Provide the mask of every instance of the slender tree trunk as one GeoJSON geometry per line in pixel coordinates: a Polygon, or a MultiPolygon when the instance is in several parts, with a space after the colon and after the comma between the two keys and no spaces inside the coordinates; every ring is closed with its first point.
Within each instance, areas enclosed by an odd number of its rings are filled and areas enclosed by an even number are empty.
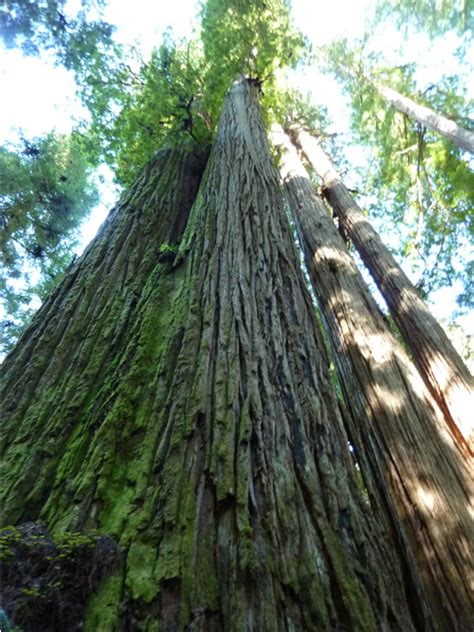
{"type": "Polygon", "coordinates": [[[473,477],[452,436],[447,432],[442,416],[414,367],[389,329],[323,203],[317,196],[291,141],[281,130],[274,130],[273,139],[282,151],[281,171],[315,293],[334,346],[334,356],[346,402],[357,411],[354,430],[350,433],[358,454],[376,478],[380,462],[386,487],[382,487],[385,497],[393,499],[399,517],[404,524],[441,629],[467,630],[474,621],[471,587],[474,577],[468,542],[474,541],[474,528],[469,508],[473,477]]]}
{"type": "Polygon", "coordinates": [[[353,242],[384,298],[421,375],[443,413],[448,424],[462,446],[472,455],[474,448],[474,425],[472,412],[474,408],[474,381],[467,368],[445,333],[418,294],[416,290],[394,258],[382,242],[380,237],[355,202],[332,165],[329,159],[316,140],[308,132],[301,131],[298,135],[298,143],[324,183],[324,193],[335,212],[344,230],[353,242]]]}
{"type": "Polygon", "coordinates": [[[182,227],[195,187],[180,185],[193,160],[175,151],[150,165],[94,243],[40,313],[7,362],[6,486],[5,511],[9,520],[44,519],[54,530],[98,528],[117,539],[124,551],[123,568],[103,585],[88,607],[85,630],[304,630],[414,630],[421,605],[391,536],[368,509],[359,486],[311,302],[298,263],[260,115],[257,87],[243,82],[234,86],[225,103],[216,142],[175,259],[166,262],[157,249],[172,225],[182,227]]]}
{"type": "Polygon", "coordinates": [[[390,88],[385,86],[372,83],[373,86],[389,105],[401,112],[414,119],[425,127],[447,138],[459,148],[474,154],[474,133],[460,126],[453,121],[437,113],[429,107],[422,105],[390,88]]]}

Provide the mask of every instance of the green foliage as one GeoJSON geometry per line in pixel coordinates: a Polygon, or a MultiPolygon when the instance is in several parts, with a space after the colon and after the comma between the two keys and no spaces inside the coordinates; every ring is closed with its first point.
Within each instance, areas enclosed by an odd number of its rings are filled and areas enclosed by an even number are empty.
{"type": "Polygon", "coordinates": [[[377,20],[392,18],[400,27],[405,29],[412,24],[418,30],[428,32],[433,38],[448,31],[454,30],[461,34],[474,29],[474,4],[472,0],[418,0],[414,2],[410,0],[379,0],[377,5],[376,14],[377,20]]]}
{"type": "Polygon", "coordinates": [[[41,49],[52,47],[55,41],[61,40],[68,27],[67,21],[64,13],[66,0],[44,0],[36,1],[7,0],[0,9],[1,21],[2,25],[1,36],[4,43],[7,47],[20,47],[25,54],[38,55],[41,49]]]}
{"type": "Polygon", "coordinates": [[[471,301],[466,247],[473,235],[474,176],[462,151],[446,139],[426,129],[414,120],[389,106],[375,88],[376,83],[387,86],[467,126],[470,119],[469,101],[458,77],[447,77],[420,93],[417,88],[414,64],[391,68],[373,65],[377,57],[364,55],[362,49],[350,48],[345,40],[334,44],[325,51],[326,63],[341,82],[351,101],[352,109],[352,127],[356,141],[366,147],[370,154],[369,167],[359,174],[368,200],[366,204],[372,218],[383,220],[387,229],[396,229],[398,256],[402,259],[409,259],[421,294],[425,297],[440,287],[453,285],[456,280],[461,280],[465,288],[462,300],[465,306],[471,301]]]}
{"type": "Polygon", "coordinates": [[[26,632],[41,630],[81,630],[85,605],[89,596],[117,564],[121,557],[113,538],[93,533],[84,534],[67,532],[53,539],[44,524],[30,522],[17,526],[6,526],[0,534],[0,559],[2,563],[2,603],[9,620],[26,632]]]}
{"type": "MultiPolygon", "coordinates": [[[[372,148],[373,166],[367,183],[377,201],[369,204],[371,214],[381,217],[388,209],[394,221],[405,229],[400,234],[399,252],[404,257],[410,257],[419,271],[419,288],[425,295],[444,285],[451,286],[463,272],[454,268],[453,259],[460,259],[462,248],[473,234],[474,176],[460,150],[447,140],[423,128],[415,121],[388,107],[373,89],[366,88],[363,92],[359,90],[353,97],[353,128],[359,141],[372,148]]],[[[416,100],[436,109],[443,107],[454,117],[461,101],[460,97],[437,99],[437,92],[432,90],[429,101],[421,95],[416,95],[416,100]]],[[[396,81],[396,73],[380,73],[384,83],[408,94],[415,92],[411,80],[396,81]]]]}
{"type": "Polygon", "coordinates": [[[186,148],[205,146],[210,142],[217,125],[224,97],[232,82],[241,75],[251,78],[263,86],[262,103],[268,117],[271,110],[276,108],[281,91],[277,85],[277,78],[286,66],[294,66],[303,56],[306,41],[291,25],[288,3],[283,0],[270,0],[264,3],[230,0],[217,2],[211,1],[203,4],[201,13],[202,21],[199,41],[176,41],[168,30],[159,48],[153,51],[150,59],[135,71],[128,65],[120,63],[108,65],[107,78],[101,73],[90,73],[82,88],[82,99],[91,112],[96,143],[100,145],[120,184],[127,186],[132,182],[138,171],[158,148],[180,146],[186,148]]]}
{"type": "Polygon", "coordinates": [[[204,82],[204,61],[195,43],[174,42],[169,32],[160,47],[152,53],[150,61],[143,65],[137,75],[128,70],[128,79],[123,68],[116,73],[117,79],[121,78],[122,92],[115,97],[115,103],[121,110],[112,122],[108,120],[106,112],[101,113],[93,106],[95,116],[95,129],[102,140],[108,144],[107,160],[115,169],[117,180],[124,185],[130,185],[138,171],[159,148],[179,146],[190,149],[197,144],[203,146],[209,142],[214,124],[207,114],[204,102],[205,87],[204,82]]]}
{"type": "Polygon", "coordinates": [[[321,136],[325,134],[325,130],[331,123],[327,108],[317,105],[310,101],[307,95],[295,89],[284,89],[279,91],[278,97],[271,106],[272,118],[280,124],[285,130],[293,126],[305,128],[317,136],[321,136]]]}
{"type": "Polygon", "coordinates": [[[66,0],[7,0],[0,9],[0,21],[2,25],[0,35],[5,46],[9,48],[18,47],[27,55],[38,55],[46,50],[55,53],[58,62],[75,71],[89,67],[100,58],[108,48],[117,49],[112,40],[114,28],[102,20],[96,20],[91,17],[91,9],[96,10],[104,5],[104,0],[82,0],[80,12],[73,16],[69,14],[66,0]]]}
{"type": "Polygon", "coordinates": [[[21,141],[21,145],[0,148],[1,189],[0,194],[0,216],[3,236],[1,249],[4,271],[1,288],[5,304],[6,319],[2,322],[7,349],[31,317],[32,310],[31,300],[42,300],[59,279],[72,258],[79,225],[98,200],[96,187],[91,178],[91,170],[83,151],[81,139],[76,133],[69,136],[51,133],[44,137],[21,141]]]}
{"type": "Polygon", "coordinates": [[[286,0],[208,0],[202,4],[201,17],[201,35],[207,67],[206,80],[208,110],[213,121],[217,122],[224,96],[232,82],[242,76],[257,83],[262,88],[261,103],[264,120],[267,127],[275,120],[280,120],[290,99],[285,80],[287,70],[309,61],[310,44],[292,24],[290,3],[286,0]]]}
{"type": "MultiPolygon", "coordinates": [[[[98,162],[101,153],[97,137],[75,133],[69,138],[51,133],[42,139],[24,140],[23,145],[5,147],[0,150],[1,188],[1,218],[3,231],[2,252],[5,268],[1,286],[5,304],[3,325],[5,348],[9,349],[21,332],[39,303],[56,284],[73,256],[74,234],[81,220],[97,201],[97,192],[90,180],[91,167],[98,162]]],[[[93,85],[107,75],[110,68],[120,65],[121,48],[113,41],[114,27],[98,18],[104,0],[82,0],[80,10],[72,15],[66,0],[8,0],[0,7],[1,39],[7,48],[20,48],[25,55],[40,55],[51,52],[55,61],[75,73],[84,102],[93,89],[93,85]]]]}
{"type": "Polygon", "coordinates": [[[474,309],[474,261],[472,260],[467,263],[465,272],[464,283],[464,291],[458,296],[457,301],[461,309],[474,309]]]}
{"type": "Polygon", "coordinates": [[[308,50],[308,44],[303,37],[292,25],[289,2],[285,0],[207,0],[202,6],[201,16],[202,20],[201,34],[205,57],[208,64],[207,85],[211,92],[223,96],[234,79],[240,76],[254,79],[265,85],[265,90],[270,89],[275,81],[279,70],[292,67],[302,60],[308,50]]]}
{"type": "Polygon", "coordinates": [[[171,252],[175,252],[176,248],[167,243],[162,243],[159,248],[159,252],[165,254],[171,252]]]}
{"type": "Polygon", "coordinates": [[[158,253],[158,260],[163,263],[174,263],[178,252],[177,246],[173,246],[167,243],[160,244],[160,247],[158,253]]]}

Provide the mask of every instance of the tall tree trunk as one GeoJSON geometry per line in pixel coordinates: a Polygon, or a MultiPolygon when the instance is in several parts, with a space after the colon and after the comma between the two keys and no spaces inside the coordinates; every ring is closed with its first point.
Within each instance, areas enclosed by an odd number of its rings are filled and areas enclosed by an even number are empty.
{"type": "MultiPolygon", "coordinates": [[[[180,151],[164,150],[148,163],[131,189],[112,211],[96,237],[80,259],[70,267],[63,281],[42,306],[3,365],[5,454],[14,457],[7,465],[2,480],[6,496],[5,515],[13,522],[33,520],[38,516],[50,494],[57,495],[55,511],[70,505],[64,486],[67,476],[56,470],[69,451],[73,459],[88,451],[114,403],[123,373],[129,370],[128,364],[138,353],[137,362],[149,354],[149,362],[157,361],[155,348],[164,336],[152,328],[150,318],[166,318],[166,308],[175,283],[174,276],[167,271],[169,264],[162,262],[161,245],[176,244],[180,241],[206,160],[180,151]],[[58,482],[56,492],[50,488],[56,478],[58,482]]],[[[137,368],[137,386],[144,384],[147,360],[143,359],[143,366],[137,368]]]]}
{"type": "Polygon", "coordinates": [[[56,530],[97,528],[116,537],[125,553],[122,571],[110,577],[88,607],[85,630],[335,630],[415,629],[419,605],[385,524],[369,512],[358,485],[343,422],[329,376],[327,360],[290,233],[259,110],[257,86],[243,82],[235,85],[226,100],[214,148],[175,259],[166,263],[158,249],[177,211],[180,229],[195,188],[182,189],[181,178],[188,173],[190,159],[176,151],[154,162],[120,205],[97,240],[45,306],[7,362],[6,514],[9,520],[44,519],[56,530]]]}
{"type": "Polygon", "coordinates": [[[474,425],[472,412],[474,408],[474,380],[442,328],[434,318],[414,287],[353,199],[317,140],[305,131],[298,133],[298,143],[324,183],[324,194],[334,210],[344,230],[356,247],[364,263],[368,268],[385,300],[421,375],[443,413],[448,424],[460,443],[470,455],[474,454],[474,425]]]}
{"type": "Polygon", "coordinates": [[[376,477],[381,463],[386,487],[382,487],[386,497],[392,498],[409,537],[441,629],[467,630],[474,621],[472,595],[470,591],[474,576],[468,543],[474,541],[474,530],[469,508],[473,477],[453,438],[447,431],[442,417],[417,372],[386,325],[379,310],[322,201],[314,192],[314,188],[290,140],[281,130],[275,129],[273,139],[282,151],[281,171],[315,293],[335,349],[334,356],[346,402],[356,409],[355,428],[351,435],[362,461],[367,457],[367,465],[376,477]]]}
{"type": "Polygon", "coordinates": [[[390,88],[376,83],[370,83],[390,106],[412,118],[425,127],[447,138],[459,148],[474,154],[474,133],[460,126],[455,122],[437,113],[429,107],[422,105],[390,88]]]}

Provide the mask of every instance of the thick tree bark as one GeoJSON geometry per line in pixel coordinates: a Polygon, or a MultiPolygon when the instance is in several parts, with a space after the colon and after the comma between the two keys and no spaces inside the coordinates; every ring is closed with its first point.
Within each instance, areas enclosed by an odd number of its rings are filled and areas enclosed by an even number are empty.
{"type": "Polygon", "coordinates": [[[375,230],[355,202],[316,139],[302,130],[298,135],[298,143],[324,183],[324,193],[335,212],[345,232],[353,242],[384,298],[423,379],[443,413],[448,424],[460,443],[470,455],[474,453],[474,425],[472,412],[474,408],[474,381],[463,361],[443,330],[418,294],[415,288],[384,244],[375,230]]]}
{"type": "Polygon", "coordinates": [[[386,487],[382,487],[385,497],[392,498],[409,538],[441,629],[468,630],[474,621],[471,587],[474,576],[468,543],[474,541],[474,527],[469,509],[473,478],[453,438],[447,431],[442,417],[417,372],[386,325],[379,310],[322,201],[316,194],[294,146],[282,130],[274,129],[273,138],[282,151],[281,171],[315,293],[335,349],[334,356],[346,402],[357,411],[351,436],[361,460],[376,475],[381,464],[386,487]]]}
{"type": "Polygon", "coordinates": [[[9,520],[44,519],[56,530],[97,528],[117,539],[124,551],[123,568],[106,582],[89,606],[85,630],[334,630],[424,629],[420,602],[384,521],[371,514],[359,488],[338,403],[331,384],[326,357],[287,222],[258,107],[257,86],[239,82],[227,97],[214,148],[175,259],[166,263],[158,250],[177,211],[182,229],[198,175],[183,189],[180,182],[193,160],[175,151],[152,164],[119,207],[100,236],[50,299],[7,362],[5,469],[6,485],[5,512],[9,520]]]}
{"type": "Polygon", "coordinates": [[[437,113],[429,107],[422,105],[390,88],[373,82],[372,84],[376,90],[390,106],[412,118],[425,127],[447,138],[459,148],[474,154],[474,133],[460,126],[453,121],[437,113]]]}

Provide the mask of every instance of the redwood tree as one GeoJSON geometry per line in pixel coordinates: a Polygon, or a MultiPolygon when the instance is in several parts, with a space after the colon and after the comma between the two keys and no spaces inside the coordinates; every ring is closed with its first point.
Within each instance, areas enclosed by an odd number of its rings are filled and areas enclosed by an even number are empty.
{"type": "Polygon", "coordinates": [[[226,99],[215,143],[196,196],[205,158],[177,150],[159,152],[115,209],[104,228],[41,310],[5,363],[4,511],[7,521],[45,520],[53,532],[96,529],[116,539],[123,552],[122,563],[91,599],[84,617],[86,630],[234,630],[433,629],[430,614],[400,528],[384,505],[369,507],[348,447],[346,414],[334,394],[323,343],[289,229],[258,106],[258,87],[250,81],[236,83],[226,99]]]}
{"type": "Polygon", "coordinates": [[[303,130],[298,133],[298,141],[324,183],[324,193],[340,222],[342,228],[352,241],[379,288],[425,382],[442,411],[448,424],[462,446],[472,456],[474,448],[474,425],[471,412],[474,399],[474,379],[444,331],[433,316],[406,275],[348,191],[329,159],[315,138],[303,130]]]}
{"type": "MultiPolygon", "coordinates": [[[[464,598],[454,599],[467,542],[440,548],[449,539],[439,531],[433,552],[444,562],[427,569],[416,548],[429,553],[434,531],[461,525],[453,537],[468,539],[463,464],[449,454],[446,467],[455,481],[444,490],[436,477],[438,498],[456,496],[439,509],[439,523],[409,504],[418,485],[426,492],[425,470],[417,468],[422,447],[411,412],[422,417],[424,402],[399,411],[397,425],[415,437],[413,467],[407,455],[373,436],[361,404],[367,391],[343,384],[343,399],[334,380],[324,338],[300,266],[259,109],[260,86],[264,83],[265,118],[285,107],[277,98],[276,68],[298,58],[305,41],[292,29],[286,0],[261,3],[236,0],[211,0],[203,5],[202,56],[195,59],[191,48],[164,45],[124,91],[125,106],[115,130],[100,115],[95,127],[115,146],[117,128],[129,135],[119,159],[123,183],[133,181],[135,156],[150,155],[156,147],[173,146],[155,154],[114,210],[103,230],[43,307],[5,364],[4,511],[8,521],[20,527],[7,529],[10,561],[20,549],[38,551],[24,534],[40,534],[41,547],[52,533],[52,562],[61,568],[61,540],[85,542],[94,556],[105,546],[114,553],[107,558],[105,582],[96,590],[103,573],[91,573],[88,592],[75,604],[76,628],[90,630],[433,630],[446,626],[439,613],[463,606],[458,621],[465,622],[464,598]],[[221,99],[233,76],[242,73],[253,78],[236,82],[227,96],[216,131],[221,99]],[[213,139],[210,155],[195,148],[213,139]],[[454,578],[456,587],[443,592],[443,584],[454,578]],[[387,471],[396,477],[396,485],[387,485],[387,471]],[[421,527],[413,538],[416,519],[421,527]],[[405,501],[407,518],[399,508],[405,501]]],[[[41,608],[34,609],[35,577],[19,591],[30,599],[31,616],[13,600],[2,603],[10,617],[27,631],[42,629],[41,608]]],[[[75,585],[50,586],[57,599],[45,603],[64,612],[64,600],[75,585]]],[[[430,464],[445,453],[423,433],[430,464]]],[[[122,71],[111,82],[112,90],[122,92],[122,71]]],[[[84,561],[85,569],[97,569],[95,557],[84,561]]],[[[102,114],[104,94],[94,89],[102,114]]],[[[375,373],[384,370],[384,359],[372,368],[375,373]]],[[[407,377],[401,363],[398,387],[407,377]]]]}
{"type": "Polygon", "coordinates": [[[472,301],[471,266],[468,247],[472,234],[472,210],[474,203],[474,176],[465,151],[473,147],[473,133],[469,122],[470,102],[465,88],[469,82],[460,65],[454,75],[432,78],[430,84],[416,71],[418,59],[402,66],[394,63],[389,50],[374,52],[367,40],[360,42],[342,40],[331,44],[323,56],[326,70],[334,74],[351,102],[351,126],[354,141],[368,151],[361,166],[352,168],[350,178],[353,186],[365,196],[364,205],[371,218],[380,222],[385,236],[395,238],[392,244],[397,256],[406,260],[416,285],[425,299],[442,287],[452,288],[461,283],[457,300],[460,307],[469,308],[472,301]]]}
{"type": "Polygon", "coordinates": [[[322,199],[318,197],[294,146],[287,135],[277,128],[271,135],[282,152],[281,171],[310,277],[323,316],[345,399],[357,413],[350,431],[352,441],[366,468],[372,470],[382,490],[393,502],[409,538],[442,629],[462,629],[468,626],[473,609],[469,586],[472,567],[468,542],[474,538],[474,532],[469,507],[473,472],[453,436],[446,430],[442,415],[400,344],[390,330],[337,229],[322,199]],[[420,515],[425,525],[420,538],[420,515]]]}

